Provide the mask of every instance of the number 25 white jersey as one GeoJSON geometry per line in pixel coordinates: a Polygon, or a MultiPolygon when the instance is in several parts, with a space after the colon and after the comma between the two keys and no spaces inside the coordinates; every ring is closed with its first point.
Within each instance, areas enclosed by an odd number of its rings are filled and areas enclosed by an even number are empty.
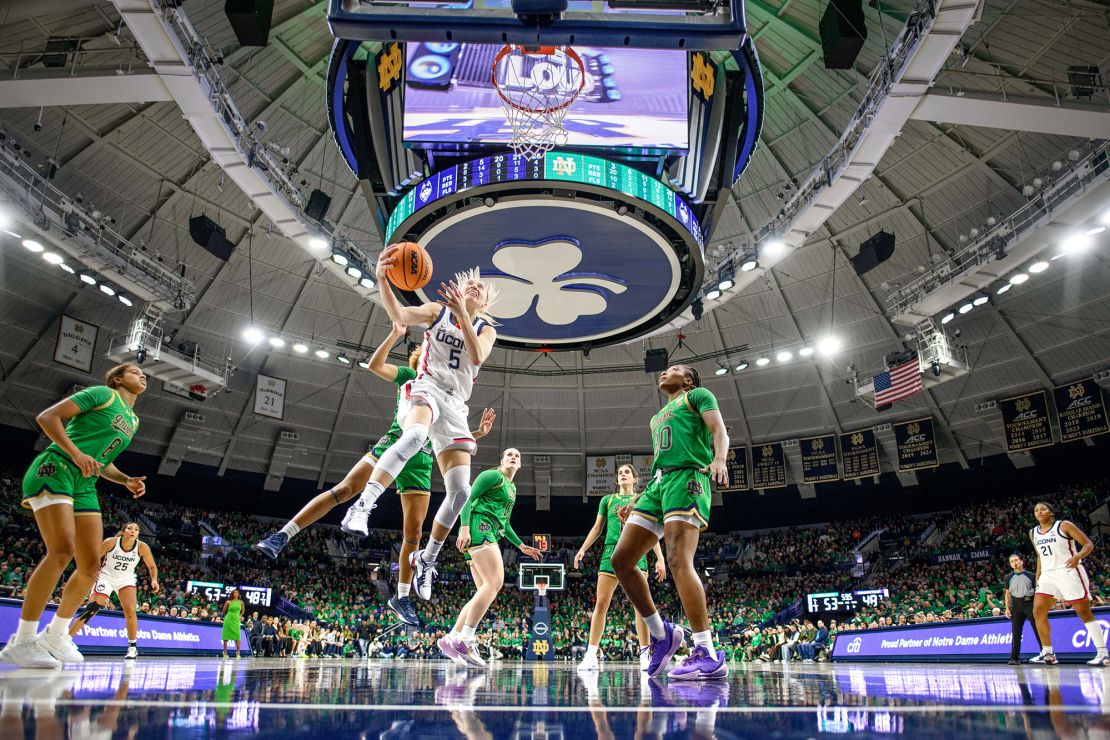
{"type": "Polygon", "coordinates": [[[140,560],[139,547],[139,540],[135,541],[134,547],[129,551],[122,549],[122,538],[117,537],[115,544],[105,557],[101,569],[102,574],[113,579],[133,579],[136,566],[140,560]]]}
{"type": "Polygon", "coordinates": [[[1063,533],[1061,527],[1065,520],[1056,520],[1047,532],[1041,533],[1038,526],[1030,529],[1030,535],[1035,547],[1042,573],[1047,571],[1064,569],[1068,559],[1075,555],[1078,549],[1074,540],[1063,533]]]}
{"type": "MultiPolygon", "coordinates": [[[[468,402],[480,365],[473,364],[466,350],[464,336],[449,310],[444,307],[426,331],[417,367],[417,381],[427,378],[444,391],[464,403],[468,402]]],[[[480,318],[474,318],[472,323],[476,336],[488,322],[480,318]]]]}

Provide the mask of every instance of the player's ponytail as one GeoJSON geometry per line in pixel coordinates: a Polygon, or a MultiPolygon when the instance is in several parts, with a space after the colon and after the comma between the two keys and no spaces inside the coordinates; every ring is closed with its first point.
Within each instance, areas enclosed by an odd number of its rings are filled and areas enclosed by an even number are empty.
{"type": "Polygon", "coordinates": [[[416,370],[418,365],[420,355],[423,348],[423,344],[417,345],[413,343],[409,345],[413,348],[408,355],[408,364],[411,369],[416,370]]]}
{"type": "Polygon", "coordinates": [[[106,372],[105,377],[105,385],[111,388],[118,388],[124,375],[129,369],[138,367],[132,363],[125,363],[113,367],[106,372]]]}

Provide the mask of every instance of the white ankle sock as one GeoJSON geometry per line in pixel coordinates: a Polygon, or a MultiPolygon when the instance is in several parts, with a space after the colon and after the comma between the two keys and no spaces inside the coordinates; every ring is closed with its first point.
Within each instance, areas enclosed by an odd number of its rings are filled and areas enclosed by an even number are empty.
{"type": "Polygon", "coordinates": [[[711,630],[706,630],[701,632],[694,632],[692,635],[693,642],[695,647],[700,646],[704,647],[715,658],[716,652],[711,630]]]}
{"type": "Polygon", "coordinates": [[[666,634],[664,623],[658,612],[656,612],[651,615],[643,617],[651,635],[655,639],[662,639],[666,634]]]}
{"type": "Polygon", "coordinates": [[[427,545],[422,554],[422,558],[425,563],[431,564],[436,562],[439,554],[444,544],[444,541],[435,539],[434,537],[430,537],[427,545]]]}
{"type": "Polygon", "coordinates": [[[55,615],[48,627],[47,632],[52,635],[63,635],[68,634],[69,627],[73,617],[67,618],[62,618],[56,615],[55,615]]]}
{"type": "Polygon", "coordinates": [[[467,641],[471,640],[475,637],[476,631],[476,627],[467,625],[464,625],[460,633],[460,638],[467,641]]]}
{"type": "Polygon", "coordinates": [[[27,642],[35,638],[38,628],[38,620],[26,620],[20,619],[16,635],[14,641],[18,643],[27,642]]]}
{"type": "Polygon", "coordinates": [[[587,658],[596,657],[598,652],[598,645],[588,644],[586,650],[585,657],[587,658]]]}
{"type": "Polygon", "coordinates": [[[397,587],[397,597],[402,598],[408,597],[411,591],[411,583],[399,583],[397,587]]]}
{"type": "Polygon", "coordinates": [[[290,540],[301,531],[301,527],[291,520],[282,527],[280,531],[285,534],[290,540]]]}
{"type": "Polygon", "coordinates": [[[1086,628],[1093,644],[1098,652],[1106,652],[1107,645],[1105,633],[1100,623],[1097,620],[1085,623],[1086,628]]]}
{"type": "Polygon", "coordinates": [[[373,507],[378,499],[384,492],[385,488],[382,484],[375,481],[371,481],[367,483],[357,503],[358,504],[368,509],[373,507]]]}

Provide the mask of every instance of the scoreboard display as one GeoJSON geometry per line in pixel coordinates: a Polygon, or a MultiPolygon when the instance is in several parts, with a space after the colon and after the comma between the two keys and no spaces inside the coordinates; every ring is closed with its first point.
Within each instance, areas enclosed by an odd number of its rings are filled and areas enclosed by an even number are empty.
{"type": "Polygon", "coordinates": [[[812,593],[807,595],[806,600],[807,611],[812,614],[837,613],[851,613],[863,607],[875,607],[889,598],[889,589],[880,589],[858,590],[847,592],[838,592],[812,593]]]}
{"type": "Polygon", "coordinates": [[[660,180],[631,167],[589,155],[553,151],[531,161],[519,154],[501,154],[465,162],[434,173],[411,189],[400,201],[388,220],[386,242],[390,241],[398,227],[413,214],[431,203],[467,190],[493,184],[540,180],[569,182],[603,187],[647,203],[677,219],[700,245],[704,242],[701,228],[693,212],[683,198],[660,180]]]}
{"type": "Polygon", "coordinates": [[[222,603],[230,597],[232,590],[238,589],[244,602],[250,605],[258,607],[268,607],[272,605],[272,589],[268,587],[249,585],[226,584],[215,582],[194,581],[190,580],[187,584],[187,592],[200,594],[209,601],[215,603],[222,603]]]}

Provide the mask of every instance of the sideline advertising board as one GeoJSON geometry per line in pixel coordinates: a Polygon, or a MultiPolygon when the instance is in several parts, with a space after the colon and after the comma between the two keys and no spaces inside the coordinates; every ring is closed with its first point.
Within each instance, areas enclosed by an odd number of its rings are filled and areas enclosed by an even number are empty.
{"type": "MultiPolygon", "coordinates": [[[[1001,616],[978,619],[843,632],[838,635],[831,654],[832,661],[848,661],[1004,662],[1009,659],[1011,642],[1011,622],[1001,616]]],[[[1096,653],[1085,627],[1072,609],[1050,612],[1049,618],[1055,651],[1061,662],[1077,662],[1089,660],[1096,653]]],[[[1023,631],[1022,655],[1034,656],[1039,647],[1031,622],[1027,622],[1023,631]]],[[[1110,629],[1110,606],[1092,610],[1104,629],[1110,629]]]]}

